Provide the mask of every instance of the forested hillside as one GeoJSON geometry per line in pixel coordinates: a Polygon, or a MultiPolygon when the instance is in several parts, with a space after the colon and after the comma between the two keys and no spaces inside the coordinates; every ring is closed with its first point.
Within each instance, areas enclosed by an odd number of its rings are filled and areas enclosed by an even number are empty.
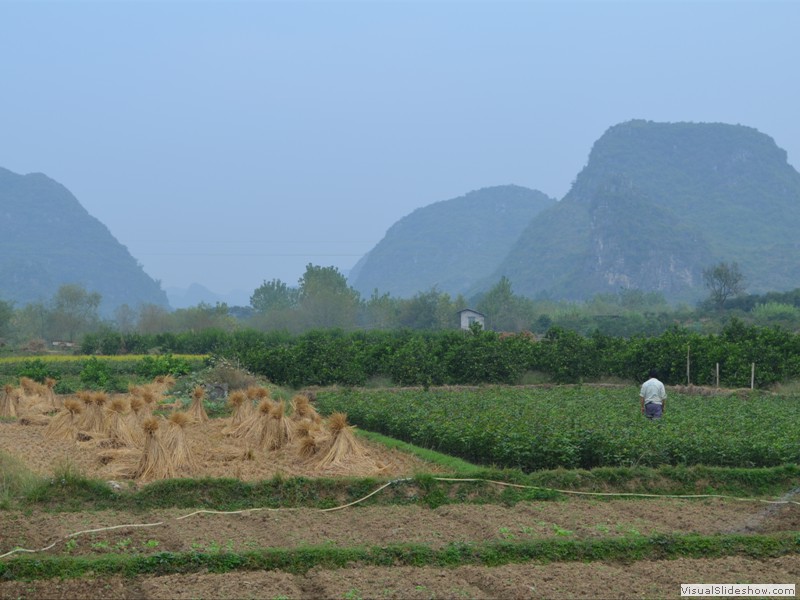
{"type": "Polygon", "coordinates": [[[787,161],[786,153],[769,137],[749,127],[734,125],[632,121],[610,128],[593,146],[588,162],[564,200],[534,218],[492,276],[472,290],[484,289],[502,276],[508,276],[518,293],[529,296],[545,293],[557,298],[584,299],[594,294],[632,288],[663,293],[669,300],[696,300],[705,293],[701,272],[718,261],[739,262],[750,292],[797,288],[800,277],[800,175],[787,161]]]}
{"type": "Polygon", "coordinates": [[[367,298],[375,290],[401,297],[410,297],[419,292],[433,289],[455,295],[465,292],[482,278],[490,274],[506,254],[523,229],[538,212],[554,204],[555,200],[538,191],[512,185],[506,185],[477,190],[455,199],[438,202],[416,210],[393,225],[382,240],[356,265],[349,277],[352,286],[367,298]]]}
{"type": "Polygon", "coordinates": [[[89,214],[65,187],[42,174],[18,175],[0,167],[0,299],[21,305],[49,300],[62,284],[75,284],[102,295],[101,312],[109,315],[114,308],[123,304],[135,307],[141,304],[168,306],[167,299],[159,284],[148,276],[124,246],[120,244],[103,224],[89,214]]]}

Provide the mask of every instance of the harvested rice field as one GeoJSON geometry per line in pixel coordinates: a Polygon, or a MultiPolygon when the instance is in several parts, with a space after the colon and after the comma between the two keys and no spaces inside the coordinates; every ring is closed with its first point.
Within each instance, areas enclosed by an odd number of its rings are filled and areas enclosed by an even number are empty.
{"type": "MultiPolygon", "coordinates": [[[[221,598],[338,598],[348,600],[374,598],[679,598],[682,583],[800,583],[800,496],[789,490],[783,498],[652,498],[606,495],[554,494],[519,499],[485,492],[502,484],[450,482],[444,467],[355,435],[344,414],[322,419],[302,397],[279,403],[254,390],[231,399],[231,416],[209,419],[203,409],[203,391],[197,390],[187,411],[147,410],[148,396],[139,404],[140,391],[116,396],[57,397],[35,388],[29,398],[4,402],[15,414],[0,421],[0,457],[9,456],[25,469],[45,478],[69,471],[87,479],[111,483],[112,493],[95,499],[82,488],[77,505],[62,497],[0,509],[0,598],[221,598]],[[212,509],[217,478],[250,482],[304,480],[306,499],[317,493],[314,482],[360,482],[356,499],[337,488],[316,505],[279,500],[242,509],[212,509]],[[186,480],[197,497],[181,507],[153,508],[143,493],[161,482],[186,480]]],[[[52,480],[51,487],[72,485],[52,480]]]]}
{"type": "Polygon", "coordinates": [[[378,476],[392,478],[412,475],[416,472],[435,472],[440,469],[413,456],[356,438],[344,415],[335,414],[329,419],[322,419],[303,395],[294,396],[289,409],[286,402],[270,400],[267,388],[256,388],[231,394],[232,416],[227,418],[210,419],[203,410],[203,388],[195,388],[192,403],[188,410],[170,413],[161,400],[170,382],[132,390],[130,394],[81,393],[74,397],[58,397],[30,382],[16,391],[14,420],[0,421],[0,450],[17,455],[29,469],[45,476],[66,461],[86,477],[104,480],[140,484],[157,479],[181,477],[228,477],[246,481],[259,481],[279,475],[291,477],[349,476],[354,477],[378,476]],[[152,416],[155,411],[163,414],[157,418],[152,416]]]}

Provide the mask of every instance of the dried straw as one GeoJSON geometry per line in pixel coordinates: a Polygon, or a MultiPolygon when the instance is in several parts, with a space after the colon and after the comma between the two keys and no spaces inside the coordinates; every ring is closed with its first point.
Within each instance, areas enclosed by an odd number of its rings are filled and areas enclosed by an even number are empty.
{"type": "Polygon", "coordinates": [[[264,399],[253,413],[244,420],[241,424],[226,433],[232,437],[241,439],[250,444],[256,446],[260,446],[260,442],[262,435],[262,431],[266,426],[269,415],[275,403],[269,399],[264,399]]]}
{"type": "Polygon", "coordinates": [[[110,446],[115,448],[126,447],[141,447],[144,442],[143,432],[136,422],[135,426],[126,416],[128,409],[128,405],[125,399],[121,398],[113,398],[105,411],[105,419],[104,428],[110,440],[110,446]]]}
{"type": "Polygon", "coordinates": [[[50,403],[53,408],[61,408],[61,404],[59,401],[57,396],[54,391],[54,388],[57,383],[56,379],[50,377],[46,377],[44,383],[46,390],[46,396],[50,403]]]}
{"type": "Polygon", "coordinates": [[[322,423],[322,418],[320,416],[310,403],[309,397],[305,394],[297,394],[291,399],[292,415],[292,420],[299,421],[303,419],[309,419],[317,423],[322,423]]]}
{"type": "Polygon", "coordinates": [[[305,436],[299,439],[299,449],[298,453],[301,459],[308,460],[313,458],[319,450],[319,445],[316,439],[311,436],[305,436]]]}
{"type": "Polygon", "coordinates": [[[358,442],[353,433],[354,427],[347,425],[347,417],[345,413],[333,413],[328,420],[328,426],[331,432],[331,437],[326,450],[322,455],[316,465],[319,469],[363,466],[367,466],[370,462],[367,456],[366,449],[358,442]]]}
{"type": "Polygon", "coordinates": [[[203,399],[205,396],[205,389],[201,386],[196,386],[192,392],[192,403],[188,411],[188,413],[194,423],[200,423],[207,422],[209,418],[205,410],[203,403],[203,399]]]}
{"type": "Polygon", "coordinates": [[[229,435],[246,420],[251,413],[250,402],[245,392],[238,390],[231,393],[228,398],[228,404],[232,409],[232,414],[229,424],[223,428],[222,433],[225,435],[229,435]]]}
{"type": "Polygon", "coordinates": [[[25,377],[24,376],[20,378],[20,385],[25,396],[31,397],[36,396],[44,396],[46,393],[46,387],[31,378],[25,377]]]}
{"type": "Polygon", "coordinates": [[[174,477],[175,471],[172,461],[159,436],[159,422],[155,417],[149,417],[142,423],[145,434],[145,445],[139,463],[132,476],[143,481],[149,481],[159,479],[166,479],[174,477]]]}
{"type": "Polygon", "coordinates": [[[0,417],[12,418],[17,416],[16,403],[17,405],[17,393],[14,387],[7,383],[3,388],[2,392],[0,392],[0,417]]]}
{"type": "Polygon", "coordinates": [[[188,474],[194,474],[198,469],[198,465],[191,451],[186,439],[185,428],[190,421],[189,415],[184,412],[174,412],[169,417],[166,431],[163,440],[164,447],[170,455],[175,471],[188,474]]]}
{"type": "Polygon", "coordinates": [[[105,433],[105,420],[103,412],[103,408],[109,399],[107,392],[100,392],[93,392],[79,393],[79,396],[83,401],[85,405],[83,416],[81,423],[81,429],[91,434],[105,433]]]}
{"type": "Polygon", "coordinates": [[[276,403],[270,412],[267,427],[261,442],[261,447],[265,447],[270,450],[276,450],[290,443],[294,437],[294,423],[285,416],[285,406],[282,401],[276,403]]]}
{"type": "Polygon", "coordinates": [[[83,410],[83,406],[82,402],[76,399],[68,399],[64,401],[64,408],[53,419],[45,430],[45,436],[53,439],[76,440],[79,428],[80,416],[83,410]]]}

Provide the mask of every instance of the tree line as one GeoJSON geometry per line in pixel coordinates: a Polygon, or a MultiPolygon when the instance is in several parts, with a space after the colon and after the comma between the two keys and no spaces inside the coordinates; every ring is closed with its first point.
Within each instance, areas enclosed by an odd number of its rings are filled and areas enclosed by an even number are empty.
{"type": "Polygon", "coordinates": [[[794,332],[800,329],[800,291],[745,295],[739,266],[720,264],[704,273],[710,297],[695,306],[670,306],[659,293],[620,289],[617,293],[599,294],[583,302],[570,302],[541,296],[533,299],[514,294],[511,281],[504,277],[488,290],[469,299],[433,289],[405,298],[396,298],[375,290],[369,298],[363,298],[336,268],[309,265],[295,287],[274,278],[255,289],[246,308],[204,304],[176,310],[156,305],[118,306],[111,318],[99,316],[100,295],[75,284],[63,285],[49,301],[17,307],[0,299],[0,343],[5,349],[38,351],[56,341],[78,343],[87,334],[106,332],[149,334],[196,332],[209,329],[231,332],[248,329],[297,335],[310,331],[333,328],[351,332],[381,330],[445,331],[459,329],[458,311],[469,307],[486,315],[485,328],[496,332],[533,332],[541,336],[554,327],[588,336],[596,332],[607,336],[658,336],[676,325],[701,333],[718,333],[733,318],[749,324],[782,327],[794,332]]]}
{"type": "Polygon", "coordinates": [[[409,330],[348,332],[335,329],[317,330],[298,335],[281,332],[260,332],[252,329],[229,332],[209,329],[197,332],[144,334],[109,332],[86,335],[80,351],[89,354],[143,353],[210,354],[221,356],[275,383],[294,387],[339,385],[360,386],[371,384],[412,386],[592,382],[607,380],[642,381],[653,367],[667,384],[715,385],[718,364],[721,387],[750,387],[751,365],[756,362],[755,385],[759,388],[800,377],[800,336],[779,328],[764,328],[733,320],[718,334],[701,334],[675,326],[657,336],[615,337],[596,332],[588,337],[554,326],[541,338],[529,333],[503,334],[474,327],[468,331],[417,331],[409,330]],[[692,366],[687,377],[687,356],[692,366]]]}

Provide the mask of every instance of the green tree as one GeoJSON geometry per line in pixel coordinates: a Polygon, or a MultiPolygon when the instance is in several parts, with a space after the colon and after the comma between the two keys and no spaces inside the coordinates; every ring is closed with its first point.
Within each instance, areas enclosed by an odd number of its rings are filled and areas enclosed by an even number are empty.
{"type": "Polygon", "coordinates": [[[320,267],[309,263],[303,276],[299,281],[298,300],[298,307],[300,311],[300,322],[305,329],[329,328],[336,327],[347,329],[355,326],[357,316],[360,303],[360,296],[358,292],[348,286],[346,278],[340,273],[336,267],[320,267]]]}
{"type": "Polygon", "coordinates": [[[49,317],[49,311],[43,303],[31,303],[15,311],[12,322],[13,336],[19,342],[35,339],[45,339],[49,317]]]}
{"type": "Polygon", "coordinates": [[[277,310],[283,310],[295,306],[298,299],[298,290],[290,287],[279,279],[274,279],[268,282],[266,281],[254,291],[250,299],[250,305],[259,313],[264,314],[270,311],[277,310]]]}
{"type": "Polygon", "coordinates": [[[364,325],[369,328],[386,330],[394,328],[399,325],[398,316],[400,308],[400,301],[391,297],[389,293],[380,295],[376,288],[370,298],[364,305],[364,325]]]}
{"type": "Polygon", "coordinates": [[[170,330],[177,332],[189,331],[194,332],[210,329],[217,329],[230,332],[236,328],[236,319],[229,315],[227,304],[223,303],[217,303],[213,306],[202,301],[198,306],[175,310],[169,318],[172,324],[170,330]]]}
{"type": "Polygon", "coordinates": [[[14,314],[13,303],[1,300],[0,301],[0,338],[6,337],[11,332],[11,324],[14,314]]]}
{"type": "Polygon", "coordinates": [[[99,323],[98,309],[101,301],[101,295],[97,292],[89,292],[83,286],[76,284],[65,284],[59,288],[52,300],[52,309],[49,316],[49,333],[52,338],[73,341],[81,334],[88,332],[95,328],[99,323]]]}
{"type": "Polygon", "coordinates": [[[138,315],[135,309],[131,308],[128,304],[122,304],[115,309],[114,314],[114,321],[118,330],[123,333],[129,333],[134,331],[138,315]]]}
{"type": "Polygon", "coordinates": [[[709,300],[713,305],[720,309],[724,307],[726,300],[734,296],[742,295],[746,288],[743,276],[736,261],[730,264],[725,262],[721,262],[716,265],[703,270],[702,274],[703,280],[710,293],[709,300]]]}
{"type": "Polygon", "coordinates": [[[451,329],[458,325],[456,313],[458,309],[463,307],[464,303],[463,298],[459,297],[454,302],[447,293],[439,292],[435,287],[427,292],[418,293],[410,299],[402,302],[398,317],[399,324],[403,327],[420,330],[432,330],[451,329]]]}
{"type": "Polygon", "coordinates": [[[518,332],[528,328],[534,317],[532,303],[527,299],[517,296],[513,293],[511,281],[504,275],[481,299],[477,306],[477,310],[485,314],[487,318],[488,328],[497,331],[518,332]]]}
{"type": "Polygon", "coordinates": [[[161,306],[153,304],[145,304],[140,308],[137,328],[139,333],[148,334],[164,333],[170,330],[171,325],[169,311],[161,306]]]}

